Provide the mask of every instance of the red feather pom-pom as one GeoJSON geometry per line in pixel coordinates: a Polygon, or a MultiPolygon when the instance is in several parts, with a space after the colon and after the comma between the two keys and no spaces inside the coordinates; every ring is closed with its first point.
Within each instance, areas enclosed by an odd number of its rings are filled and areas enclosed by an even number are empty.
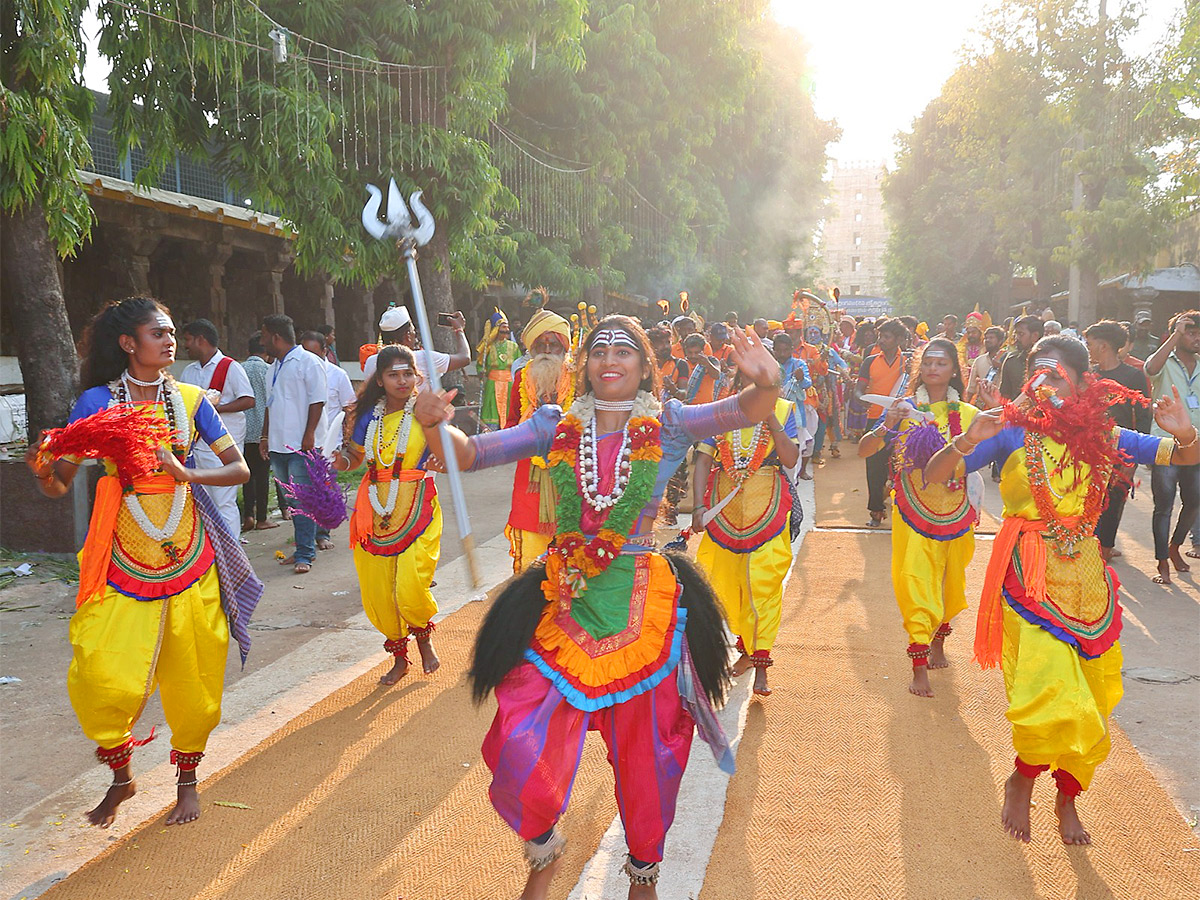
{"type": "MultiPolygon", "coordinates": [[[[1058,406],[1052,396],[1039,396],[1031,408],[1021,409],[1011,403],[1004,403],[1002,422],[1051,438],[1067,448],[1069,456],[1062,462],[1084,463],[1095,469],[1112,469],[1125,460],[1113,436],[1113,422],[1107,413],[1110,407],[1119,403],[1146,405],[1150,402],[1145,396],[1108,379],[1097,378],[1093,373],[1084,373],[1082,385],[1073,396],[1061,399],[1058,406]]],[[[1031,379],[1024,389],[1027,396],[1038,396],[1031,379]]]]}
{"type": "Polygon", "coordinates": [[[153,473],[161,467],[156,453],[160,444],[172,442],[174,436],[167,421],[150,409],[129,404],[120,404],[98,412],[61,428],[48,430],[44,433],[40,448],[40,455],[52,458],[71,456],[94,459],[110,459],[115,463],[122,484],[128,486],[136,478],[153,473]]]}

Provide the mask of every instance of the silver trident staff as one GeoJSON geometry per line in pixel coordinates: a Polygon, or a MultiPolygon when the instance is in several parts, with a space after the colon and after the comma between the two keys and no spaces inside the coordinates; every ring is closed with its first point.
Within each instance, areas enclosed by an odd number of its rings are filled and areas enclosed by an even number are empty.
{"type": "MultiPolygon", "coordinates": [[[[389,186],[386,225],[378,216],[382,193],[376,186],[367,183],[366,188],[370,196],[362,212],[362,223],[366,231],[377,240],[394,240],[406,262],[420,336],[423,346],[426,373],[433,391],[441,391],[441,380],[432,355],[432,336],[416,263],[417,247],[426,245],[434,233],[435,223],[432,215],[421,202],[422,191],[415,191],[408,200],[418,224],[414,227],[397,185],[392,178],[389,186]]],[[[443,422],[439,427],[442,444],[442,454],[461,542],[468,566],[468,574],[472,589],[478,587],[480,580],[474,545],[457,458],[448,434],[447,424],[443,422]]]]}

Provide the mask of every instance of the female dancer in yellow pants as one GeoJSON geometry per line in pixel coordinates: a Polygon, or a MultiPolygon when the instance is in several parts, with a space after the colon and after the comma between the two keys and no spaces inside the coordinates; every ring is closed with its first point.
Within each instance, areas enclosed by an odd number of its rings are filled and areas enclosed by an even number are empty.
{"type": "Polygon", "coordinates": [[[431,619],[439,610],[430,590],[439,557],[443,521],[432,472],[425,467],[428,455],[424,434],[411,412],[420,378],[410,349],[394,344],[380,351],[374,377],[364,385],[355,406],[355,422],[349,448],[335,458],[335,467],[342,470],[356,469],[366,458],[369,467],[360,485],[349,534],[365,612],[372,623],[385,637],[384,649],[395,657],[393,668],[379,679],[383,685],[396,684],[408,671],[407,641],[415,637],[425,674],[434,673],[440,664],[430,638],[434,629],[431,619]]]}
{"type": "Polygon", "coordinates": [[[1030,409],[1024,403],[979,413],[964,434],[934,456],[924,470],[929,481],[949,479],[962,460],[970,473],[996,462],[1002,463],[1000,490],[1004,503],[1004,523],[993,544],[978,616],[975,656],[985,668],[1000,664],[1004,674],[1016,761],[1006,785],[1001,820],[1011,836],[1030,841],[1030,800],[1038,774],[1051,768],[1058,789],[1055,806],[1062,838],[1067,845],[1091,843],[1075,808],[1075,797],[1090,785],[1095,771],[1110,751],[1108,718],[1121,696],[1120,608],[1116,578],[1101,558],[1094,528],[1108,496],[1107,485],[1113,466],[1126,459],[1135,463],[1185,465],[1200,464],[1200,439],[1176,390],[1156,403],[1155,420],[1173,439],[1152,437],[1112,426],[1106,409],[1134,395],[1127,388],[1089,374],[1087,349],[1077,340],[1056,335],[1039,340],[1029,355],[1029,381],[1022,395],[1035,398],[1030,409]]]}
{"type": "Polygon", "coordinates": [[[977,412],[976,408],[959,400],[964,388],[956,346],[944,339],[934,339],[923,347],[908,401],[918,411],[934,418],[926,423],[905,415],[903,403],[891,407],[880,425],[863,435],[859,443],[859,456],[868,457],[879,451],[890,434],[896,436],[893,458],[895,511],[892,529],[892,572],[894,591],[909,640],[908,651],[914,675],[908,691],[920,697],[933,697],[927,670],[948,666],[943,643],[952,630],[951,619],[966,608],[965,573],[974,551],[974,527],[978,514],[968,501],[963,470],[948,484],[926,483],[922,470],[931,455],[963,432],[977,412]]]}
{"type": "MultiPolygon", "coordinates": [[[[104,459],[106,475],[99,481],[87,538],[80,554],[80,588],[69,630],[73,656],[68,675],[68,693],[84,733],[98,744],[97,757],[113,770],[113,782],[101,803],[87,814],[92,825],[110,826],[119,805],[136,793],[130,765],[134,748],[151,740],[134,741],[132,731],[152,691],[158,686],[172,742],[171,760],[179,769],[177,804],[167,818],[167,825],[192,821],[200,815],[196,772],[211,731],[219,723],[227,649],[231,628],[245,655],[249,642],[246,625],[262,590],[235,538],[231,538],[211,500],[191,484],[234,485],[246,482],[250,471],[202,390],[173,382],[167,371],[175,356],[175,328],[166,308],[149,298],[132,298],[108,306],[90,323],[80,381],[85,388],[70,416],[74,424],[111,406],[130,404],[151,409],[168,423],[175,439],[157,450],[161,468],[155,473],[134,478],[123,491],[118,474],[124,460],[104,459]],[[191,469],[181,463],[198,437],[203,438],[223,462],[219,468],[191,469]]],[[[78,470],[79,457],[46,461],[34,446],[26,458],[46,496],[63,497],[78,470]]]]}
{"type": "MultiPolygon", "coordinates": [[[[766,669],[774,664],[770,653],[780,625],[783,581],[792,563],[790,528],[791,494],[782,468],[795,466],[799,457],[794,406],[786,399],[777,400],[774,415],[751,428],[744,428],[702,441],[698,446],[693,482],[693,531],[704,533],[695,558],[699,567],[705,571],[723,605],[740,653],[732,672],[739,676],[751,667],[755,668],[754,694],[770,695],[766,669]],[[736,489],[738,493],[704,526],[705,513],[736,489]]],[[[741,389],[740,379],[735,382],[735,389],[741,389]]]]}

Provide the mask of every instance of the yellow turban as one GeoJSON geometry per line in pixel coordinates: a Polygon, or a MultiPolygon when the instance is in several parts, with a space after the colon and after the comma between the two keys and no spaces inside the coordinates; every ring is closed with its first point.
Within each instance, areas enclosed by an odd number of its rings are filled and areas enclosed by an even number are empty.
{"type": "Polygon", "coordinates": [[[554,335],[560,339],[564,350],[569,349],[570,345],[570,324],[565,318],[547,309],[542,309],[533,315],[521,333],[521,339],[526,351],[531,352],[533,346],[540,337],[548,333],[554,335]]]}

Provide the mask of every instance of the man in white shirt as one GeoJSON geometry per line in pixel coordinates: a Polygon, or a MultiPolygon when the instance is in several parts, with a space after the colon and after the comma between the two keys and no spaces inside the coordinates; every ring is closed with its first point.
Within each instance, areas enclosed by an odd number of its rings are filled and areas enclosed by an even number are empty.
{"type": "MultiPolygon", "coordinates": [[[[224,355],[218,347],[218,333],[211,320],[201,318],[187,324],[181,329],[188,358],[195,360],[185,368],[179,380],[205,390],[236,446],[242,448],[246,432],[245,410],[252,408],[255,402],[253,390],[246,372],[238,362],[224,355]]],[[[207,486],[205,488],[213,500],[234,538],[240,538],[241,518],[237,504],[238,486],[207,486]]],[[[201,439],[193,451],[197,468],[216,468],[224,464],[201,439]]]]}
{"type": "MultiPolygon", "coordinates": [[[[415,331],[408,310],[401,305],[387,308],[381,318],[379,324],[381,335],[380,347],[390,344],[403,344],[414,351],[418,372],[425,376],[426,354],[424,350],[418,349],[415,331]]],[[[455,332],[457,346],[454,354],[432,351],[435,366],[439,374],[464,368],[472,361],[471,349],[465,337],[465,318],[461,312],[455,312],[453,316],[454,324],[450,326],[455,332]]],[[[370,381],[375,374],[376,354],[369,356],[363,365],[364,381],[370,381]]]]}
{"type": "MultiPolygon", "coordinates": [[[[261,333],[264,348],[275,360],[267,377],[267,408],[264,418],[260,452],[271,461],[274,478],[287,483],[311,484],[306,464],[300,452],[317,448],[327,395],[327,383],[323,360],[296,344],[293,319],[286,315],[274,314],[264,318],[261,333]]],[[[296,574],[308,574],[316,555],[316,523],[305,515],[292,515],[296,546],[294,554],[280,563],[293,565],[296,574]]]]}
{"type": "MultiPolygon", "coordinates": [[[[323,450],[331,449],[320,442],[339,414],[355,401],[356,396],[348,375],[341,366],[331,362],[324,356],[326,344],[323,333],[317,331],[307,331],[300,335],[300,345],[306,350],[321,358],[325,368],[328,390],[323,423],[319,428],[317,438],[323,450]]],[[[316,546],[319,551],[334,549],[329,530],[318,528],[316,535],[316,546]]]]}
{"type": "Polygon", "coordinates": [[[968,377],[965,400],[969,403],[976,404],[977,396],[980,384],[986,381],[989,373],[994,367],[998,369],[1000,362],[1000,350],[1006,337],[1004,329],[998,326],[990,326],[985,331],[983,337],[984,348],[971,365],[968,377]]]}

